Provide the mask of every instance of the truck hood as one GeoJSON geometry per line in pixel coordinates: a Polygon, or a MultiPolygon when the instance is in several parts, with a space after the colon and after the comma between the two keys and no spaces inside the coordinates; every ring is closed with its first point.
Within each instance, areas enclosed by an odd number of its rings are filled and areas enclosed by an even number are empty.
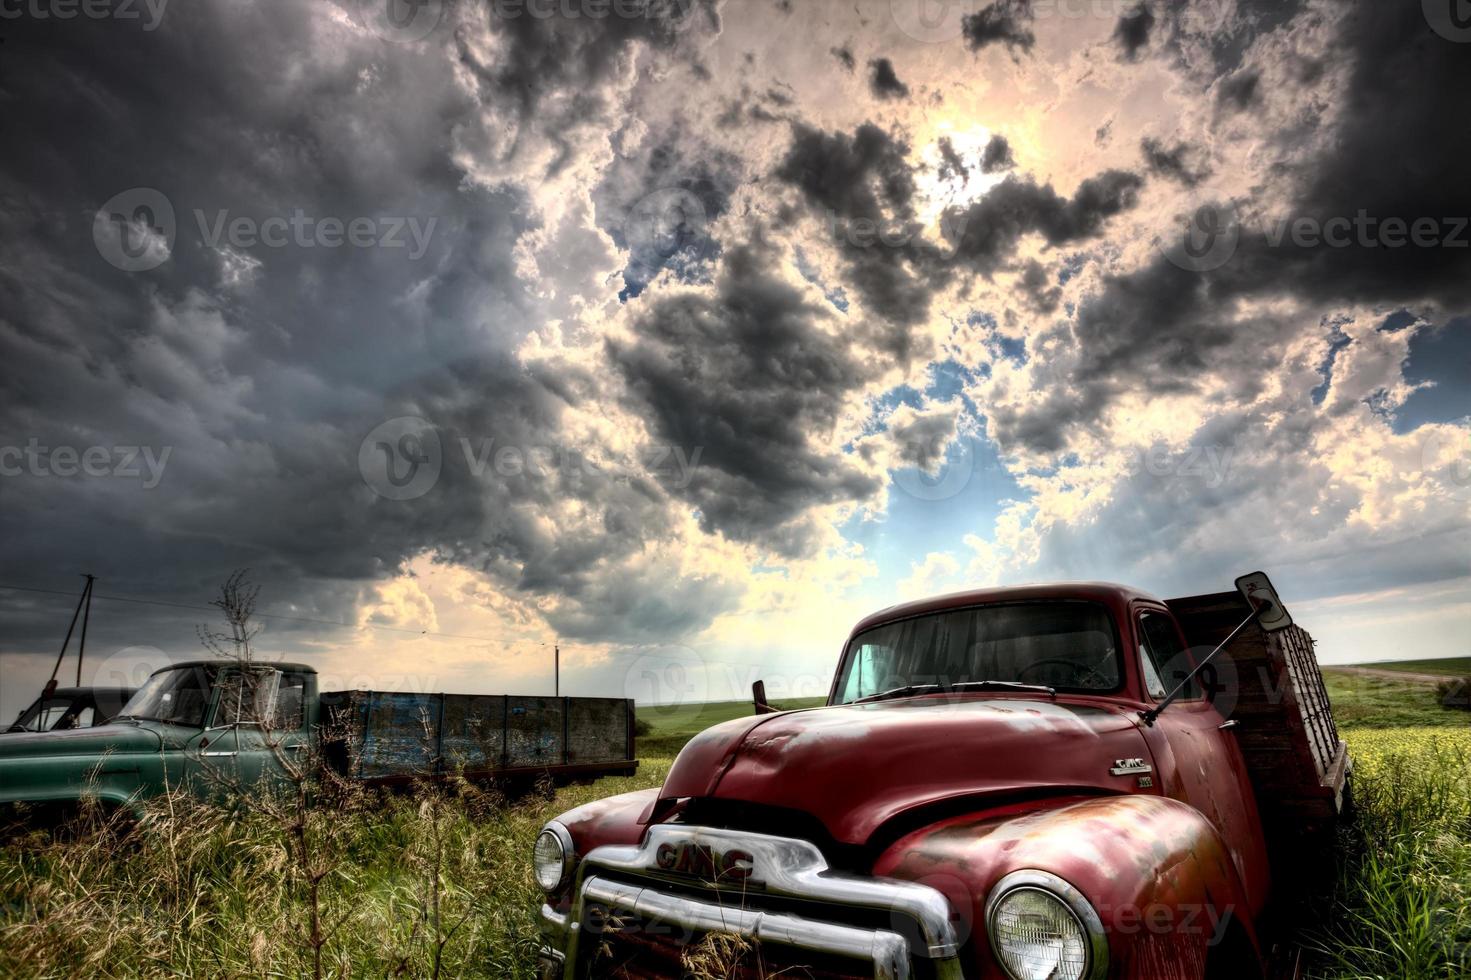
{"type": "Polygon", "coordinates": [[[61,731],[14,733],[0,735],[0,760],[52,756],[97,755],[110,751],[116,753],[157,752],[161,745],[161,738],[152,728],[130,723],[112,723],[107,725],[61,731]]]}
{"type": "Polygon", "coordinates": [[[712,798],[786,808],[817,817],[837,842],[862,845],[884,823],[908,809],[948,800],[1015,795],[1140,792],[1137,774],[1113,775],[1110,771],[1120,759],[1153,760],[1131,712],[1101,703],[973,696],[956,699],[927,697],[814,709],[740,719],[713,727],[692,739],[674,762],[660,796],[666,798],[712,798]]]}

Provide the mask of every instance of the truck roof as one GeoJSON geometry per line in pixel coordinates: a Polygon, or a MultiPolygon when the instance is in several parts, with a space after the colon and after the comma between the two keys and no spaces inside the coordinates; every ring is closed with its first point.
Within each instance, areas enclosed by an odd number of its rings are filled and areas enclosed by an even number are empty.
{"type": "Polygon", "coordinates": [[[1061,582],[967,590],[894,605],[871,614],[860,621],[852,631],[852,636],[881,624],[929,613],[992,603],[1073,599],[1098,601],[1115,608],[1126,606],[1131,600],[1140,599],[1163,603],[1158,597],[1133,587],[1107,582],[1061,582]]]}

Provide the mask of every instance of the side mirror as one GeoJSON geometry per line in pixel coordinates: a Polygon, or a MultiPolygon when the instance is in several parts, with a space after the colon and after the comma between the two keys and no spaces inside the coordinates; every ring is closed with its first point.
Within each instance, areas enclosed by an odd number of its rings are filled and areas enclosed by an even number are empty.
{"type": "Polygon", "coordinates": [[[1266,632],[1275,632],[1293,625],[1292,617],[1280,599],[1266,574],[1259,571],[1238,577],[1235,582],[1236,586],[1253,610],[1257,611],[1257,622],[1259,627],[1266,632]]]}
{"type": "Polygon", "coordinates": [[[776,712],[780,710],[767,702],[764,681],[758,679],[752,686],[754,713],[758,715],[776,712]]]}

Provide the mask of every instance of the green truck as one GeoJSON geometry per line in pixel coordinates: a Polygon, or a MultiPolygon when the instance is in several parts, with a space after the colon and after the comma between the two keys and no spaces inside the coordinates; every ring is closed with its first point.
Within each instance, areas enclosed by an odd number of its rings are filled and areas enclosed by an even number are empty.
{"type": "Polygon", "coordinates": [[[251,664],[216,660],[178,663],[154,672],[107,725],[0,737],[0,807],[22,806],[27,818],[70,813],[84,799],[94,799],[105,808],[128,808],[140,813],[143,801],[174,788],[200,794],[256,789],[284,778],[286,760],[314,756],[351,779],[386,787],[456,777],[515,786],[546,779],[558,784],[635,771],[633,702],[627,699],[510,696],[364,691],[319,692],[317,671],[298,663],[251,664]]]}

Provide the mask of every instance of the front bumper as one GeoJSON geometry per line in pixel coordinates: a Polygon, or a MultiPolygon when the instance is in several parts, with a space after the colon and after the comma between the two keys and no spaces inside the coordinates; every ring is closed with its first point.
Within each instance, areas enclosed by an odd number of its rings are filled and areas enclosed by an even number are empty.
{"type": "Polygon", "coordinates": [[[565,916],[546,904],[541,909],[541,976],[576,980],[599,973],[593,963],[608,938],[638,932],[640,939],[681,946],[713,933],[734,936],[783,955],[815,954],[852,964],[854,976],[870,976],[876,980],[908,980],[916,974],[941,980],[960,980],[958,948],[947,902],[938,891],[916,883],[846,874],[830,870],[820,851],[807,841],[712,828],[661,825],[651,828],[642,845],[598,847],[581,860],[569,912],[565,916]],[[681,863],[670,856],[688,852],[705,857],[707,876],[672,869],[681,863]],[[729,854],[739,855],[743,872],[736,883],[712,869],[728,865],[729,854]]]}

